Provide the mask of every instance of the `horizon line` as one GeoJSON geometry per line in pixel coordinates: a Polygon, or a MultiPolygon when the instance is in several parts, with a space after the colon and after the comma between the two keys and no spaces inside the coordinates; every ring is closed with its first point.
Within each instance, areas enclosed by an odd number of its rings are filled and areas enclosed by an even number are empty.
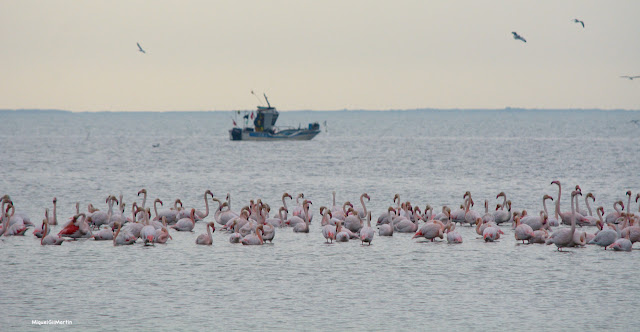
{"type": "MultiPolygon", "coordinates": [[[[609,109],[605,108],[537,108],[515,107],[493,108],[428,108],[386,109],[333,109],[321,110],[317,109],[283,110],[277,110],[280,112],[399,112],[432,111],[598,111],[607,112],[624,111],[635,112],[640,111],[640,109],[635,109],[613,108],[609,109]]],[[[77,114],[84,113],[200,113],[223,112],[253,112],[257,110],[194,110],[109,110],[87,111],[78,111],[59,109],[37,108],[22,108],[18,109],[0,108],[0,113],[16,113],[20,112],[29,113],[73,113],[77,114]]]]}

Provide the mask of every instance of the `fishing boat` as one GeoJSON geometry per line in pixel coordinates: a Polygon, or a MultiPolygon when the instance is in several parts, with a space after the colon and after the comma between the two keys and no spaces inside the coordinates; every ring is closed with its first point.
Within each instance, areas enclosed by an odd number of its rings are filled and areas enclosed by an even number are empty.
{"type": "MultiPolygon", "coordinates": [[[[234,128],[229,130],[230,140],[239,141],[245,140],[262,141],[285,140],[312,140],[320,131],[320,126],[318,122],[309,123],[307,127],[301,127],[297,128],[291,127],[279,127],[275,126],[279,113],[276,108],[271,106],[265,93],[264,96],[267,106],[257,106],[255,120],[252,111],[251,116],[253,120],[253,127],[246,125],[241,129],[234,119],[234,128]]],[[[244,117],[248,124],[249,115],[245,113],[244,117]]]]}

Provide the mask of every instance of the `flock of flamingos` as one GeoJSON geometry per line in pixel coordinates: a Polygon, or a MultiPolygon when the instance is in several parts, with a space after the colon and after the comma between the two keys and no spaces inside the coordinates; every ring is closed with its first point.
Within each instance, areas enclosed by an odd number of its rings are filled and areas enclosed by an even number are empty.
{"type": "MultiPolygon", "coordinates": [[[[571,211],[560,209],[562,189],[559,181],[552,181],[559,187],[553,214],[549,215],[545,201],[555,199],[547,194],[542,197],[542,208],[538,213],[512,210],[512,205],[503,191],[497,195],[495,209],[485,200],[483,214],[471,209],[475,203],[469,191],[463,195],[463,204],[455,208],[444,206],[437,212],[428,204],[424,212],[407,202],[401,202],[398,193],[393,198],[393,204],[377,218],[375,231],[371,223],[372,217],[365,204],[371,198],[365,193],[360,196],[360,206],[355,207],[350,201],[336,206],[334,191],[332,205],[318,209],[322,234],[328,243],[354,240],[370,245],[375,236],[391,236],[395,233],[414,233],[413,238],[424,238],[431,241],[446,241],[450,243],[462,243],[462,236],[455,230],[456,224],[472,226],[485,242],[494,242],[504,234],[499,225],[511,222],[515,239],[524,243],[554,244],[559,249],[590,244],[618,251],[631,251],[633,243],[640,241],[640,216],[630,212],[632,192],[627,192],[627,205],[622,201],[614,202],[613,211],[605,214],[603,206],[596,208],[594,217],[589,201],[596,202],[593,193],[583,194],[578,185],[571,193],[571,211]],[[598,227],[593,233],[575,229],[577,225],[598,227]],[[586,210],[580,208],[581,195],[585,199],[586,210]]],[[[36,227],[26,215],[17,211],[8,195],[2,197],[2,222],[0,236],[24,236],[28,227],[34,227],[33,235],[41,239],[41,245],[59,245],[66,241],[84,238],[100,241],[112,241],[114,246],[135,244],[139,238],[144,245],[163,244],[172,239],[169,230],[191,232],[197,222],[209,217],[209,200],[219,203],[213,217],[215,222],[206,222],[206,233],[198,235],[194,243],[200,245],[212,245],[216,225],[229,234],[229,242],[247,245],[260,245],[274,240],[276,231],[288,226],[295,232],[308,233],[313,219],[312,202],[305,199],[303,194],[296,195],[296,206],[289,207],[286,200],[294,198],[286,192],[282,196],[282,206],[270,217],[271,207],[259,199],[237,211],[232,210],[229,194],[224,202],[216,198],[209,189],[204,193],[205,211],[184,207],[179,199],[175,200],[173,207],[159,211],[157,204],[164,205],[160,198],[153,201],[153,215],[147,205],[147,191],[143,189],[137,193],[142,197],[141,205],[134,201],[129,212],[121,197],[109,196],[105,199],[106,211],[100,210],[89,204],[86,212],[81,212],[77,202],[76,212],[57,234],[51,234],[51,227],[58,224],[56,209],[57,199],[53,199],[52,215],[47,207],[40,227],[36,227]]],[[[635,201],[640,200],[640,194],[636,194],[635,201]]]]}

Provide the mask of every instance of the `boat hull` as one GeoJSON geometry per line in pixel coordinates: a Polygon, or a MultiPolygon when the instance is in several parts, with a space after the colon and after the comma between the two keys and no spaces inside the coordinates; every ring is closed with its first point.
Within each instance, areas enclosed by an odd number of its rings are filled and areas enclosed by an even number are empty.
{"type": "Polygon", "coordinates": [[[320,130],[299,129],[293,130],[284,130],[276,133],[264,132],[258,132],[251,130],[237,128],[229,130],[230,139],[238,141],[242,140],[247,141],[271,141],[294,140],[310,140],[320,133],[320,130]]]}

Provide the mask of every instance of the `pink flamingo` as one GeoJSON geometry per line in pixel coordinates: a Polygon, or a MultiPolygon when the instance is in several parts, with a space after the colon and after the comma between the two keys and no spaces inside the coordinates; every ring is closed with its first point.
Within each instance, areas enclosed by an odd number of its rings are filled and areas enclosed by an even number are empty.
{"type": "Polygon", "coordinates": [[[534,233],[533,237],[528,241],[531,243],[544,244],[546,241],[548,237],[548,233],[546,229],[543,229],[532,232],[534,233]]]}
{"type": "Polygon", "coordinates": [[[370,197],[367,193],[363,193],[360,197],[360,201],[362,206],[362,208],[359,207],[354,209],[358,212],[358,216],[362,219],[365,219],[367,216],[367,210],[364,202],[364,198],[366,198],[368,202],[369,200],[370,202],[370,197]]]}
{"type": "Polygon", "coordinates": [[[201,245],[212,245],[212,235],[215,231],[215,224],[212,222],[210,222],[206,224],[207,234],[200,234],[197,238],[195,242],[196,244],[201,245]]]}
{"type": "Polygon", "coordinates": [[[274,227],[278,227],[280,228],[285,226],[285,219],[283,215],[283,211],[285,216],[287,212],[288,212],[285,206],[279,208],[278,213],[278,218],[269,218],[265,220],[266,223],[271,225],[274,227]]]}
{"type": "MultiPolygon", "coordinates": [[[[33,234],[35,236],[38,238],[42,238],[43,236],[43,233],[45,229],[44,221],[41,226],[42,227],[36,228],[34,229],[33,234]]],[[[48,220],[49,220],[48,212],[49,212],[48,208],[46,208],[45,211],[45,219],[48,220]]],[[[48,234],[50,231],[50,229],[47,229],[47,233],[45,234],[44,235],[48,235],[48,234]]]]}
{"type": "Polygon", "coordinates": [[[533,228],[529,225],[527,224],[521,223],[521,220],[519,216],[516,216],[514,219],[515,226],[516,224],[514,235],[516,240],[518,241],[522,240],[523,245],[525,240],[531,243],[531,240],[534,236],[534,232],[533,228]]]}
{"type": "Polygon", "coordinates": [[[372,227],[371,226],[371,212],[369,211],[368,210],[366,219],[367,221],[367,226],[364,226],[360,231],[360,239],[363,245],[366,241],[370,246],[375,234],[375,233],[372,227]]]}
{"type": "Polygon", "coordinates": [[[632,249],[632,242],[627,238],[618,238],[614,243],[604,248],[607,249],[612,249],[615,251],[623,251],[630,252],[632,249]]]}
{"type": "Polygon", "coordinates": [[[188,218],[183,218],[178,221],[175,225],[171,226],[173,228],[178,231],[192,231],[195,225],[195,209],[191,209],[190,217],[188,218]]]}
{"type": "MultiPolygon", "coordinates": [[[[556,245],[558,251],[561,251],[561,248],[568,247],[574,245],[574,238],[576,222],[575,208],[574,204],[574,200],[577,195],[583,195],[578,191],[573,191],[571,194],[571,206],[572,210],[571,219],[571,228],[569,229],[565,228],[556,230],[557,231],[553,232],[546,242],[547,245],[554,244],[556,245]]],[[[557,200],[560,201],[560,195],[557,200]]],[[[558,210],[558,202],[556,207],[558,210]]]]}
{"type": "Polygon", "coordinates": [[[335,237],[336,242],[348,242],[351,236],[346,232],[343,230],[342,225],[342,221],[339,221],[336,225],[336,239],[335,237]]]}
{"type": "Polygon", "coordinates": [[[73,239],[81,238],[92,237],[91,229],[86,221],[86,216],[83,212],[79,214],[74,216],[70,222],[58,233],[59,236],[66,237],[75,238],[73,239]]]}
{"type": "Polygon", "coordinates": [[[49,226],[54,226],[58,224],[57,219],[57,199],[58,198],[54,197],[52,203],[53,201],[53,216],[49,218],[49,217],[47,218],[49,226]]]}
{"type": "MultiPolygon", "coordinates": [[[[144,225],[140,231],[140,238],[144,241],[144,245],[154,245],[155,241],[156,234],[156,230],[154,226],[150,225],[149,217],[150,213],[150,209],[148,208],[145,209],[139,208],[139,211],[144,209],[145,215],[144,213],[142,225],[144,225]]],[[[192,215],[194,212],[192,210],[192,215]]]]}
{"type": "Polygon", "coordinates": [[[254,234],[250,234],[244,237],[240,242],[244,245],[263,245],[264,243],[262,236],[263,226],[264,225],[261,225],[257,226],[254,234]]]}
{"type": "Polygon", "coordinates": [[[550,227],[552,226],[555,227],[559,226],[559,223],[557,210],[554,211],[554,215],[553,217],[549,216],[546,205],[546,200],[550,199],[550,200],[554,201],[552,197],[546,194],[543,197],[543,204],[544,214],[548,216],[547,220],[550,227]]]}
{"type": "Polygon", "coordinates": [[[608,223],[615,223],[617,219],[621,217],[622,215],[622,210],[624,209],[624,205],[622,201],[619,200],[613,204],[614,212],[608,213],[605,217],[605,222],[608,223]],[[620,206],[621,210],[618,209],[618,206],[620,206]]]}
{"type": "MultiPolygon", "coordinates": [[[[550,183],[558,185],[558,199],[556,202],[556,210],[562,221],[562,223],[566,224],[570,224],[572,221],[572,217],[575,212],[576,215],[576,222],[579,223],[588,223],[588,221],[580,214],[575,211],[574,210],[571,214],[566,212],[565,213],[561,212],[560,208],[561,194],[561,186],[560,181],[554,181],[550,183]]],[[[580,191],[578,189],[578,193],[579,191],[581,196],[582,195],[580,191]]]]}
{"type": "Polygon", "coordinates": [[[114,225],[117,229],[115,234],[113,238],[113,245],[115,246],[126,245],[132,245],[138,239],[130,233],[125,231],[122,231],[121,224],[120,222],[116,222],[114,225]]]}
{"type": "MultiPolygon", "coordinates": [[[[323,226],[322,227],[322,233],[328,243],[330,240],[332,244],[334,239],[335,241],[337,229],[335,225],[332,225],[328,223],[323,226]]],[[[331,213],[328,209],[324,209],[324,211],[323,220],[327,218],[331,218],[331,213]]]]}
{"type": "Polygon", "coordinates": [[[378,228],[380,237],[381,236],[393,236],[394,227],[391,221],[395,216],[395,210],[392,206],[388,208],[387,218],[388,222],[381,224],[378,228]]]}
{"type": "Polygon", "coordinates": [[[309,210],[309,204],[312,204],[312,202],[307,200],[306,199],[303,203],[304,223],[298,223],[293,227],[293,231],[299,233],[308,233],[309,231],[309,222],[310,224],[309,217],[310,219],[309,210]]]}
{"type": "Polygon", "coordinates": [[[499,210],[497,209],[495,210],[493,214],[494,216],[494,220],[497,225],[510,221],[512,217],[511,210],[511,206],[507,204],[506,194],[504,192],[500,192],[496,197],[496,199],[503,197],[503,202],[499,210]],[[503,209],[507,208],[507,210],[503,209]]]}
{"type": "Polygon", "coordinates": [[[455,230],[455,224],[451,224],[451,226],[445,230],[447,234],[447,242],[451,244],[459,244],[463,242],[462,236],[456,231],[455,230]]]}
{"type": "MultiPolygon", "coordinates": [[[[41,239],[41,245],[61,245],[64,241],[60,236],[51,234],[49,235],[43,236],[41,239]]],[[[45,230],[44,229],[44,234],[48,234],[48,220],[44,218],[43,222],[45,230]]]]}
{"type": "Polygon", "coordinates": [[[164,244],[169,240],[167,239],[172,239],[172,238],[167,228],[166,217],[162,217],[162,225],[163,225],[160,229],[156,229],[156,233],[155,240],[156,243],[164,244]]]}

